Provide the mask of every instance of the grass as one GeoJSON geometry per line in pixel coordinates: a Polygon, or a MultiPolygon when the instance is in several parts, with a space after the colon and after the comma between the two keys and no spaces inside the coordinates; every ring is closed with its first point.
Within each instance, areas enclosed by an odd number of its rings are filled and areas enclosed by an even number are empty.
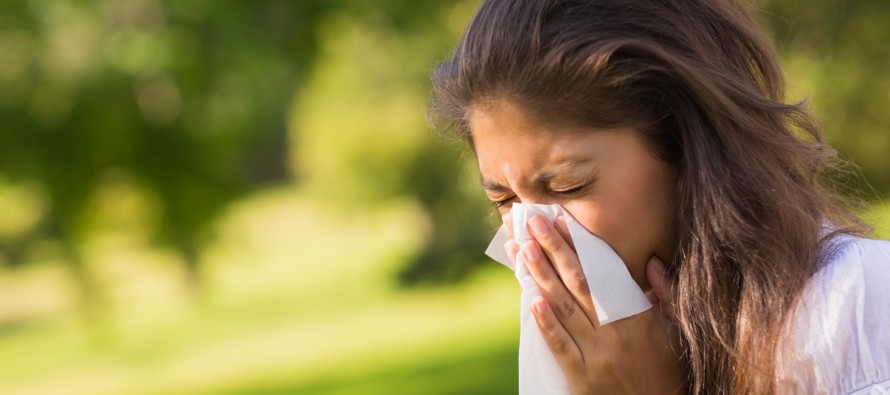
{"type": "Polygon", "coordinates": [[[225,392],[226,395],[248,395],[263,394],[267,395],[304,394],[385,394],[389,393],[406,394],[454,395],[463,394],[515,394],[518,389],[516,384],[515,367],[517,356],[515,343],[511,343],[478,349],[464,354],[447,356],[431,355],[414,363],[396,365],[360,374],[332,374],[305,381],[260,384],[252,388],[225,392]]]}
{"type": "Polygon", "coordinates": [[[515,304],[519,291],[510,272],[493,263],[462,285],[444,288],[403,290],[394,285],[394,273],[423,241],[423,213],[407,201],[369,211],[346,213],[302,199],[297,191],[272,191],[234,208],[218,226],[218,240],[206,249],[204,296],[189,295],[174,258],[150,248],[110,239],[97,242],[90,260],[106,291],[102,319],[85,324],[74,311],[59,313],[0,333],[0,394],[136,394],[390,394],[395,389],[400,393],[426,394],[515,392],[517,330],[515,304]]]}

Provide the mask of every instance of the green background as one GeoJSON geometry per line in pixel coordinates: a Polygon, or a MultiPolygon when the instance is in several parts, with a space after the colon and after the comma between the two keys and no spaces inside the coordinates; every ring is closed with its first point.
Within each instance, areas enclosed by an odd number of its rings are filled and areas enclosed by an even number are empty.
{"type": "MultiPolygon", "coordinates": [[[[431,133],[424,119],[430,71],[451,47],[479,1],[211,0],[6,0],[0,3],[0,394],[515,394],[519,291],[511,272],[481,256],[495,222],[477,183],[471,156],[462,146],[431,133]]],[[[859,166],[838,181],[842,190],[873,205],[861,211],[885,238],[890,233],[890,131],[890,54],[885,45],[890,33],[890,3],[877,0],[860,2],[760,1],[757,14],[776,43],[790,80],[790,100],[808,100],[822,118],[831,144],[859,166]]]]}

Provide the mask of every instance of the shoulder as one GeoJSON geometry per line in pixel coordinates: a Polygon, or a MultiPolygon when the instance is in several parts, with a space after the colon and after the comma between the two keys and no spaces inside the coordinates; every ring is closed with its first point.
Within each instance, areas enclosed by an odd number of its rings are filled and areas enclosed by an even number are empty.
{"type": "Polygon", "coordinates": [[[833,240],[826,252],[827,264],[808,281],[790,324],[787,349],[779,349],[779,375],[802,385],[807,393],[822,393],[867,394],[873,391],[890,390],[890,242],[842,235],[833,240]]]}

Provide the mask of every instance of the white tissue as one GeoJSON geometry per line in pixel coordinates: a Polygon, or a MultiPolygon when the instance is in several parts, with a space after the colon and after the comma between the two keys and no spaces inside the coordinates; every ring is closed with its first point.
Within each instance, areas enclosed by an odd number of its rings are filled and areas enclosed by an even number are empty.
{"type": "MultiPolygon", "coordinates": [[[[589,287],[600,326],[644,312],[652,307],[644,293],[634,281],[622,260],[604,241],[589,232],[559,205],[546,205],[513,203],[512,207],[514,239],[519,245],[532,238],[528,231],[527,222],[533,215],[541,215],[552,223],[560,215],[565,216],[567,225],[589,287]]],[[[531,301],[541,293],[520,256],[515,257],[516,268],[512,267],[503,245],[510,239],[506,228],[502,225],[486,251],[487,255],[514,270],[517,278],[522,287],[519,362],[519,395],[542,394],[570,394],[567,380],[545,342],[531,312],[531,301]]]]}

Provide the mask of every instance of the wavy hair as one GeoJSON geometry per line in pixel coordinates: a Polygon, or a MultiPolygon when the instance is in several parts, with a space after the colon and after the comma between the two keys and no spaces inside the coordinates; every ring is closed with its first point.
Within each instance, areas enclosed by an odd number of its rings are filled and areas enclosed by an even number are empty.
{"type": "Polygon", "coordinates": [[[729,0],[484,0],[466,29],[453,55],[436,67],[432,75],[433,96],[429,114],[434,126],[454,131],[473,147],[466,116],[470,108],[503,99],[511,101],[540,121],[572,124],[596,128],[632,127],[644,136],[661,159],[676,167],[678,174],[676,231],[679,239],[677,254],[667,268],[677,279],[674,304],[688,366],[687,388],[690,393],[772,393],[778,391],[775,372],[777,349],[806,281],[825,263],[824,252],[832,237],[843,232],[861,234],[869,231],[826,184],[824,174],[840,168],[835,151],[825,144],[820,128],[803,103],[785,103],[784,79],[773,48],[745,7],[729,0]],[[824,224],[832,224],[834,232],[824,233],[824,224]]]}

